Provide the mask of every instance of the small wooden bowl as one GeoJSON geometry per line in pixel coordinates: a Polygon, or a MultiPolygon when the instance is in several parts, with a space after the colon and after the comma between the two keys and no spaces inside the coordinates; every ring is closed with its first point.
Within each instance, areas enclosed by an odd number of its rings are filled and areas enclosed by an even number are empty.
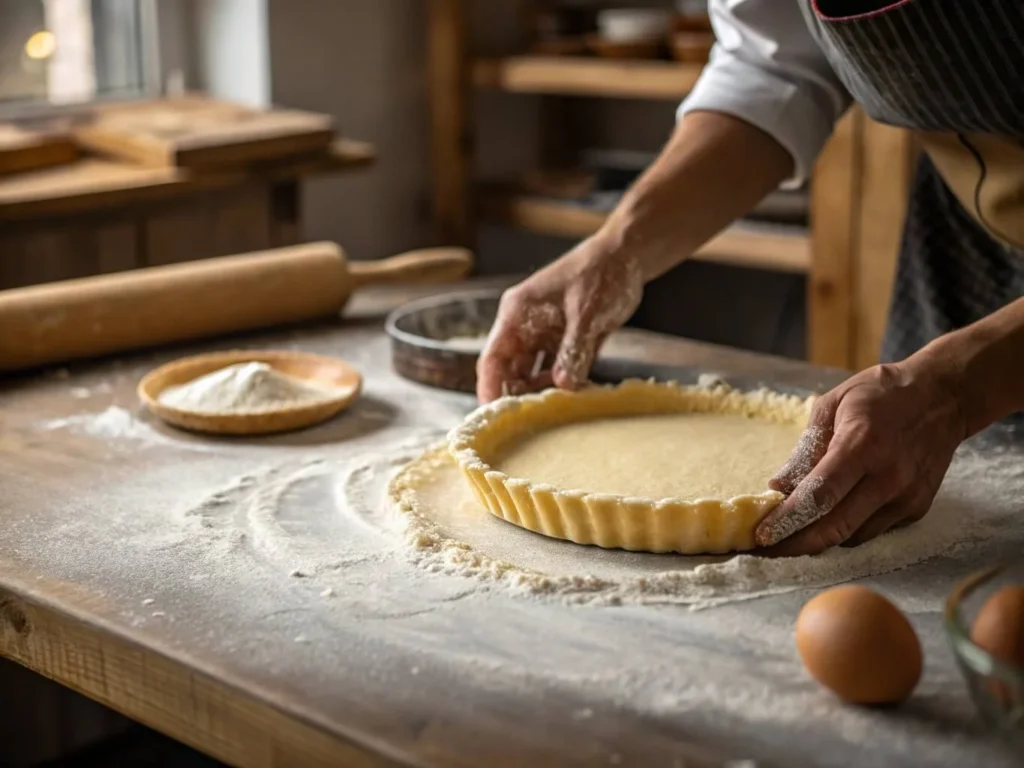
{"type": "Polygon", "coordinates": [[[548,56],[575,56],[587,53],[587,43],[585,38],[581,36],[573,36],[539,40],[533,43],[530,50],[537,55],[548,56]]]}
{"type": "Polygon", "coordinates": [[[612,59],[628,59],[641,60],[662,58],[665,47],[665,42],[663,38],[640,39],[631,41],[615,41],[609,40],[599,35],[590,35],[587,39],[587,43],[592,52],[600,57],[612,59]]]}
{"type": "Polygon", "coordinates": [[[677,32],[672,36],[671,45],[673,58],[680,63],[706,64],[715,41],[714,35],[706,32],[677,32]]]}
{"type": "Polygon", "coordinates": [[[587,170],[561,169],[529,170],[521,175],[519,182],[523,190],[529,193],[543,197],[566,200],[582,200],[594,192],[596,187],[597,176],[594,172],[587,170]]]}
{"type": "Polygon", "coordinates": [[[201,433],[235,435],[265,435],[302,429],[328,420],[346,408],[361,392],[363,377],[343,360],[301,352],[265,350],[232,350],[182,358],[151,371],[140,382],[137,389],[138,395],[152,412],[164,421],[176,427],[201,433]],[[176,408],[159,402],[160,394],[169,387],[182,385],[202,376],[232,365],[249,362],[264,362],[281,373],[312,383],[337,389],[337,396],[318,402],[251,413],[206,413],[176,408]]]}
{"type": "Polygon", "coordinates": [[[707,14],[702,14],[698,15],[678,15],[674,17],[671,26],[672,32],[713,32],[713,27],[711,23],[710,18],[707,14]]]}

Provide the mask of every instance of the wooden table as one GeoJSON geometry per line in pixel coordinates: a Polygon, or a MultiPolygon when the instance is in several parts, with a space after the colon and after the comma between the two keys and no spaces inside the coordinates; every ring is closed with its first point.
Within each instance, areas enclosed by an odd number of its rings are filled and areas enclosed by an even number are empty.
{"type": "MultiPolygon", "coordinates": [[[[329,509],[314,522],[283,521],[290,530],[313,524],[318,530],[261,541],[211,493],[244,490],[232,477],[280,463],[299,465],[317,456],[356,457],[453,424],[473,405],[471,398],[412,385],[391,374],[380,314],[399,294],[357,299],[346,322],[157,352],[16,379],[0,384],[0,486],[3,490],[3,544],[0,550],[0,653],[230,764],[253,766],[399,765],[510,766],[644,765],[655,766],[754,765],[851,764],[1015,765],[978,732],[966,694],[941,635],[938,603],[951,584],[993,552],[932,562],[875,580],[878,585],[909,584],[916,590],[914,617],[927,649],[928,674],[913,704],[896,713],[847,711],[804,678],[791,648],[758,650],[760,632],[786,633],[807,593],[797,593],[695,613],[671,606],[598,607],[529,602],[483,588],[466,578],[421,573],[416,594],[402,587],[409,563],[381,555],[379,562],[344,562],[342,540],[333,591],[323,589],[324,574],[302,572],[305,546],[320,546],[335,524],[329,509]],[[180,353],[238,345],[285,346],[345,356],[366,372],[366,392],[354,411],[319,429],[251,442],[182,436],[139,413],[133,390],[142,372],[180,353]],[[704,699],[700,686],[731,680],[750,704],[704,699]],[[83,430],[82,414],[100,414],[113,404],[132,412],[137,420],[95,419],[83,430]],[[912,750],[933,735],[942,757],[934,764],[912,750]],[[796,698],[811,709],[806,723],[785,714],[796,698]],[[539,636],[550,640],[550,654],[522,654],[539,636]],[[693,676],[693,685],[665,689],[679,674],[693,676]]],[[[649,362],[688,363],[719,371],[822,389],[842,378],[831,370],[630,331],[616,341],[616,353],[649,362]]]]}

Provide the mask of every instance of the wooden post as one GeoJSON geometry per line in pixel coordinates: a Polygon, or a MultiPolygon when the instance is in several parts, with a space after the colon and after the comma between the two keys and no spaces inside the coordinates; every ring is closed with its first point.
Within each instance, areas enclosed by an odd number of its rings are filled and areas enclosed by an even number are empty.
{"type": "Polygon", "coordinates": [[[878,363],[888,318],[896,267],[911,186],[916,147],[910,132],[864,118],[861,144],[860,197],[855,262],[855,298],[852,309],[854,340],[850,368],[861,369],[878,363]]]}
{"type": "Polygon", "coordinates": [[[810,215],[812,255],[808,284],[808,361],[814,364],[850,369],[853,364],[854,336],[852,324],[855,280],[854,263],[857,247],[860,195],[860,139],[865,118],[860,110],[856,108],[839,122],[833,135],[818,161],[812,181],[810,215]]]}
{"type": "Polygon", "coordinates": [[[469,78],[467,28],[465,0],[430,0],[428,27],[428,45],[432,138],[433,209],[436,236],[442,244],[471,246],[472,236],[470,220],[468,187],[470,180],[471,143],[468,90],[469,78]]]}

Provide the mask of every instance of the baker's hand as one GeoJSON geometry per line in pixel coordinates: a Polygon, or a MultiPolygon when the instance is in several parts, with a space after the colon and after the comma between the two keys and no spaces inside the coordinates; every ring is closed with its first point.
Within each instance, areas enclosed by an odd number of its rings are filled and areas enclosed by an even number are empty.
{"type": "Polygon", "coordinates": [[[479,400],[489,402],[504,394],[516,394],[543,389],[552,385],[574,390],[585,384],[600,346],[608,335],[626,322],[639,305],[643,286],[642,270],[637,262],[592,238],[506,292],[501,299],[496,320],[477,366],[479,400]]]}
{"type": "Polygon", "coordinates": [[[755,534],[757,545],[771,547],[765,554],[784,556],[816,554],[837,545],[854,545],[921,519],[928,511],[959,444],[968,436],[956,373],[941,361],[920,353],[898,364],[876,366],[857,374],[816,402],[809,425],[790,459],[769,485],[789,497],[760,523],[755,534]]]}

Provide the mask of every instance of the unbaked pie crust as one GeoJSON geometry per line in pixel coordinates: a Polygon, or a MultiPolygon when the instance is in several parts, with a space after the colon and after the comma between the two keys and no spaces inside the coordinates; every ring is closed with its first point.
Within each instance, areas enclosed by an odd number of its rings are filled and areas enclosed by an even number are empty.
{"type": "Polygon", "coordinates": [[[724,498],[646,498],[559,487],[528,478],[513,477],[497,468],[501,452],[542,432],[587,422],[607,422],[616,418],[665,415],[714,414],[746,418],[792,427],[795,435],[807,422],[813,400],[763,390],[743,392],[724,386],[706,387],[630,380],[615,386],[594,386],[575,393],[552,389],[539,394],[503,398],[477,409],[449,435],[449,451],[481,503],[491,514],[534,532],[579,543],[637,551],[711,554],[754,549],[754,530],[763,517],[785,497],[772,489],[724,498]]]}

